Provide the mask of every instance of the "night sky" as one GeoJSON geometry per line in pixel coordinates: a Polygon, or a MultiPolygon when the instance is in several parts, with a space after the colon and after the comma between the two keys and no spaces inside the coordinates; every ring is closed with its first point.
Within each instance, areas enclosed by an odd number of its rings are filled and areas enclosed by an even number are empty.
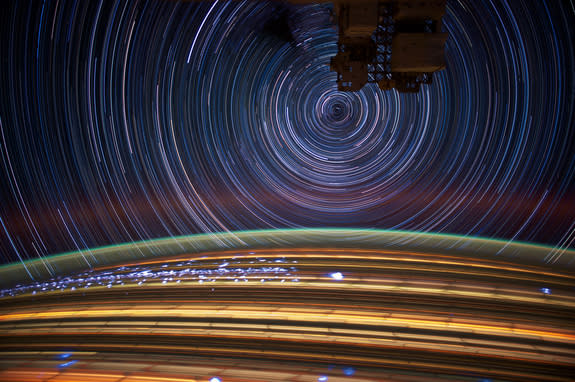
{"type": "Polygon", "coordinates": [[[575,244],[575,6],[572,0],[449,0],[443,28],[450,34],[446,46],[446,69],[435,74],[433,83],[416,94],[401,94],[369,85],[357,93],[337,92],[336,74],[329,71],[329,60],[337,52],[337,30],[330,20],[330,5],[292,6],[263,1],[183,3],[172,1],[21,1],[7,0],[0,7],[0,262],[17,261],[61,252],[132,241],[205,232],[301,227],[355,227],[450,233],[528,241],[571,247],[575,244]]]}

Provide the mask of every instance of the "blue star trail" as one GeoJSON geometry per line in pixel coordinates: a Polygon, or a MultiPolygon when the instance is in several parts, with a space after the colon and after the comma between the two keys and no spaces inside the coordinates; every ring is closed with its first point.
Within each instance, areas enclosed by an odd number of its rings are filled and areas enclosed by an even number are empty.
{"type": "Polygon", "coordinates": [[[435,74],[433,82],[414,95],[381,90],[370,84],[357,93],[337,91],[336,74],[329,69],[330,58],[337,53],[337,33],[329,4],[299,6],[269,1],[45,1],[10,1],[2,4],[0,35],[0,261],[6,263],[106,245],[207,232],[306,227],[354,227],[448,233],[544,243],[559,248],[545,261],[552,261],[565,248],[573,247],[575,238],[575,69],[574,36],[575,12],[572,1],[510,0],[448,0],[442,28],[450,35],[445,47],[446,69],[435,74]]]}

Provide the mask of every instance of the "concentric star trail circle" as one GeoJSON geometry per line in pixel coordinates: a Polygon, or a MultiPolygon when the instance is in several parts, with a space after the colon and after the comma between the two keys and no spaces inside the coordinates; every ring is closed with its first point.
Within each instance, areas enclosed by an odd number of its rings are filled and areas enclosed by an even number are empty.
{"type": "Polygon", "coordinates": [[[401,94],[369,85],[354,93],[339,92],[328,65],[338,46],[330,5],[294,6],[275,2],[225,1],[192,2],[152,1],[48,1],[9,2],[2,13],[1,33],[0,184],[0,253],[4,262],[114,243],[194,233],[266,228],[315,227],[355,227],[444,232],[543,242],[562,247],[572,246],[575,239],[575,137],[573,9],[562,2],[529,0],[449,1],[443,23],[449,36],[445,51],[447,67],[417,94],[401,94]]]}

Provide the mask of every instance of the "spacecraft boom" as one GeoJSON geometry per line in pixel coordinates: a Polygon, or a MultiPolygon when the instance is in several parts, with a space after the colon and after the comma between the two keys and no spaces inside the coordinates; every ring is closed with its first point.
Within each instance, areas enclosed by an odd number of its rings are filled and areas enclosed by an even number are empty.
{"type": "Polygon", "coordinates": [[[396,89],[401,92],[418,93],[421,84],[431,84],[433,73],[445,68],[444,47],[448,34],[441,31],[442,22],[447,0],[289,0],[288,3],[299,5],[315,3],[333,3],[335,16],[338,26],[338,53],[331,59],[330,68],[337,73],[337,82],[339,91],[358,91],[368,83],[377,83],[381,90],[396,89]]]}

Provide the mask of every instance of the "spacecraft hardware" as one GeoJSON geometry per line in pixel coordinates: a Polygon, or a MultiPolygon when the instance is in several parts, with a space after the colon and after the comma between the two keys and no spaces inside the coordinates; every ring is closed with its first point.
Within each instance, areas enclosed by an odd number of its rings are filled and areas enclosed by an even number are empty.
{"type": "Polygon", "coordinates": [[[317,3],[332,3],[334,7],[334,18],[338,26],[338,52],[331,60],[330,69],[337,73],[337,84],[340,91],[359,91],[368,83],[377,83],[381,90],[396,89],[400,92],[417,93],[421,84],[431,84],[433,73],[445,68],[444,46],[449,33],[442,32],[442,20],[446,7],[446,0],[288,0],[287,3],[298,5],[317,3]]]}
{"type": "Polygon", "coordinates": [[[445,68],[444,47],[448,34],[441,31],[441,20],[445,10],[445,0],[421,1],[417,0],[381,1],[343,1],[335,3],[339,28],[338,54],[331,59],[331,69],[338,73],[338,89],[344,91],[358,91],[367,83],[377,83],[381,90],[395,88],[401,92],[418,92],[420,85],[431,83],[433,72],[445,68]]]}
{"type": "MultiPolygon", "coordinates": [[[[446,0],[333,0],[335,15],[338,25],[338,52],[331,60],[331,70],[337,72],[337,82],[339,91],[358,91],[368,83],[377,83],[380,89],[387,90],[394,88],[401,92],[418,92],[421,84],[430,84],[434,73],[445,68],[444,48],[448,34],[441,31],[442,20],[446,6],[446,0]]],[[[303,0],[291,0],[292,3],[310,3],[319,1],[303,0]]]]}

